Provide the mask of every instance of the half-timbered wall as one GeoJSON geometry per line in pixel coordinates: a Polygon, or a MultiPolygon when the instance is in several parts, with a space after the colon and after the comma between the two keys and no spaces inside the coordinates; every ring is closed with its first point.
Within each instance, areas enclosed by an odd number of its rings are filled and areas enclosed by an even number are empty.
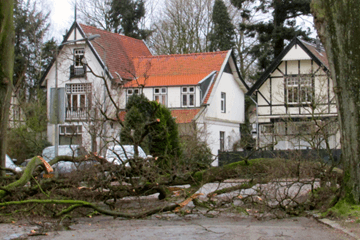
{"type": "MultiPolygon", "coordinates": [[[[302,48],[295,44],[278,65],[258,89],[256,93],[256,97],[258,104],[259,138],[260,139],[259,146],[270,146],[275,149],[303,149],[315,147],[310,142],[315,142],[314,133],[315,123],[310,119],[322,119],[327,122],[330,119],[336,119],[337,113],[335,98],[333,91],[333,85],[329,75],[325,72],[324,67],[317,64],[302,48]]],[[[335,132],[329,137],[331,148],[339,148],[339,133],[335,132]]],[[[323,142],[319,137],[319,147],[325,147],[323,142]]]]}

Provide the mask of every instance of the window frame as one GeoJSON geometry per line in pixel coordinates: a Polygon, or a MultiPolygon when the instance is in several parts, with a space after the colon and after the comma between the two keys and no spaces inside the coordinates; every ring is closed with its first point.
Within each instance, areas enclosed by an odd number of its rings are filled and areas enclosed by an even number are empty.
{"type": "Polygon", "coordinates": [[[168,96],[167,98],[168,93],[168,89],[165,87],[157,87],[155,89],[154,87],[153,93],[154,97],[153,97],[155,102],[156,101],[161,104],[165,106],[167,106],[167,102],[168,96]],[[159,90],[158,91],[158,92],[155,91],[159,90]]]}
{"type": "Polygon", "coordinates": [[[220,132],[219,145],[220,143],[219,150],[221,151],[225,151],[225,131],[220,131],[219,134],[220,132]]]}
{"type": "Polygon", "coordinates": [[[90,83],[71,83],[65,85],[66,103],[66,117],[67,119],[71,118],[78,119],[86,117],[90,110],[92,105],[92,84],[90,83]]]}
{"type": "Polygon", "coordinates": [[[59,143],[62,143],[60,142],[65,141],[65,139],[70,138],[70,144],[75,144],[82,145],[82,140],[83,129],[82,125],[59,125],[59,143]],[[76,128],[75,131],[71,131],[67,132],[67,129],[71,129],[72,128],[76,128]],[[73,142],[73,138],[76,141],[80,141],[78,142],[73,142]],[[65,128],[65,132],[63,131],[65,128]]]}
{"type": "Polygon", "coordinates": [[[181,107],[188,107],[186,108],[195,107],[196,105],[196,97],[195,99],[196,94],[196,90],[195,86],[182,86],[181,89],[181,107]],[[193,104],[189,104],[191,103],[191,100],[193,104]],[[190,89],[193,89],[191,92],[190,89]],[[185,101],[185,105],[184,103],[185,101]]]}
{"type": "Polygon", "coordinates": [[[314,92],[313,76],[311,75],[289,75],[285,77],[285,85],[286,91],[285,102],[289,105],[307,105],[312,103],[314,92]]]}
{"type": "Polygon", "coordinates": [[[77,68],[83,68],[85,64],[84,64],[83,60],[85,57],[85,48],[74,48],[73,52],[74,62],[74,67],[77,68]]]}
{"type": "Polygon", "coordinates": [[[128,101],[129,97],[132,97],[130,96],[134,95],[134,92],[137,91],[137,93],[135,93],[135,95],[139,95],[142,94],[142,88],[126,88],[126,101],[128,101]],[[129,93],[129,91],[132,91],[132,93],[129,93]]]}
{"type": "Polygon", "coordinates": [[[220,105],[221,113],[226,113],[226,92],[221,92],[221,96],[220,105]]]}

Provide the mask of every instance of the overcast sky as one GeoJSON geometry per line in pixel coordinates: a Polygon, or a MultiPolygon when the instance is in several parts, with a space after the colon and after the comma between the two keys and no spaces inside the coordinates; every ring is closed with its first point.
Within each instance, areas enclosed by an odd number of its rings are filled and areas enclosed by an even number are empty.
{"type": "Polygon", "coordinates": [[[49,38],[54,37],[56,40],[61,41],[62,39],[62,35],[64,35],[66,30],[70,28],[74,20],[74,7],[72,3],[71,4],[72,0],[47,0],[47,6],[46,6],[51,12],[50,16],[51,22],[51,28],[49,32],[49,38]]]}

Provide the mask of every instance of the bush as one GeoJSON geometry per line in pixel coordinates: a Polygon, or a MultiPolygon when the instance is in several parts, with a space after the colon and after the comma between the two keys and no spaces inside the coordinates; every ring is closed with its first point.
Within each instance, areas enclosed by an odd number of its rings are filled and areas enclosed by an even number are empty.
{"type": "Polygon", "coordinates": [[[43,149],[46,147],[51,145],[46,139],[46,134],[42,133],[35,132],[25,126],[25,125],[18,128],[10,129],[8,137],[8,145],[7,152],[10,157],[18,160],[16,164],[20,164],[26,159],[31,158],[38,155],[41,155],[43,149]]]}

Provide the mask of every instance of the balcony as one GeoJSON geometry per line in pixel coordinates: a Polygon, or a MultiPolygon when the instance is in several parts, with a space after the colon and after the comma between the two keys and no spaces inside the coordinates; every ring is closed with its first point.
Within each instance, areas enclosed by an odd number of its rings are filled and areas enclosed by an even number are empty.
{"type": "Polygon", "coordinates": [[[86,65],[84,65],[81,67],[76,67],[73,65],[71,65],[70,68],[70,79],[73,78],[86,78],[86,65]]]}
{"type": "Polygon", "coordinates": [[[67,106],[66,111],[66,120],[73,120],[86,119],[90,116],[90,112],[91,108],[84,107],[72,108],[68,108],[67,106]]]}

